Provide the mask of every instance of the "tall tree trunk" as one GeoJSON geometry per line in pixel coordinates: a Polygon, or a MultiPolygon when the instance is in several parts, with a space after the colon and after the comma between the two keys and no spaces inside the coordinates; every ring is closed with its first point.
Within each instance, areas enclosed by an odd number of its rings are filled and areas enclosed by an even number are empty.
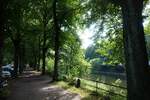
{"type": "Polygon", "coordinates": [[[21,44],[18,48],[18,62],[19,70],[19,74],[23,73],[22,72],[22,67],[24,67],[20,64],[22,64],[22,58],[21,51],[22,53],[21,48],[21,44]]]}
{"type": "Polygon", "coordinates": [[[15,43],[14,46],[14,77],[17,77],[18,73],[18,62],[19,64],[18,59],[19,58],[18,51],[18,44],[15,43]]]}
{"type": "Polygon", "coordinates": [[[21,46],[19,49],[19,72],[21,75],[24,69],[24,65],[25,66],[24,64],[25,60],[24,62],[25,58],[24,60],[25,55],[23,54],[25,54],[25,50],[24,43],[23,43],[19,46],[21,46]]]}
{"type": "Polygon", "coordinates": [[[35,54],[34,56],[34,70],[38,69],[37,68],[37,58],[35,54]]]}
{"type": "MultiPolygon", "coordinates": [[[[3,55],[2,51],[4,39],[3,35],[4,35],[3,25],[4,24],[0,24],[0,76],[1,78],[2,68],[1,70],[2,65],[3,55]]],[[[4,22],[3,21],[1,18],[0,16],[0,22],[0,23],[4,22]]],[[[0,10],[0,15],[1,17],[1,13],[3,15],[1,12],[0,10]]]]}
{"type": "Polygon", "coordinates": [[[4,35],[5,23],[7,20],[7,13],[6,15],[7,10],[6,12],[7,8],[6,10],[9,0],[3,1],[5,0],[1,0],[0,3],[0,75],[1,73],[1,69],[3,56],[2,51],[3,46],[4,42],[4,35]]]}
{"type": "Polygon", "coordinates": [[[19,50],[20,46],[19,48],[20,44],[20,40],[13,40],[14,46],[14,77],[17,77],[18,75],[19,61],[19,50]]]}
{"type": "Polygon", "coordinates": [[[22,50],[21,54],[22,58],[21,63],[22,69],[22,73],[25,67],[25,41],[22,46],[22,50]]]}
{"type": "Polygon", "coordinates": [[[143,24],[142,26],[143,21],[142,18],[143,0],[124,0],[124,3],[123,1],[122,5],[123,23],[124,37],[125,59],[126,63],[125,67],[126,65],[127,80],[128,100],[149,100],[150,98],[150,94],[149,96],[150,90],[150,77],[148,67],[148,59],[147,55],[145,42],[143,24]]]}
{"type": "Polygon", "coordinates": [[[3,43],[3,38],[4,40],[3,35],[3,33],[0,29],[0,76],[1,78],[1,74],[2,70],[1,71],[3,57],[2,53],[3,43]]]}
{"type": "Polygon", "coordinates": [[[38,57],[38,62],[37,71],[40,71],[40,65],[41,53],[41,48],[40,39],[41,37],[39,35],[39,44],[38,57]]]}
{"type": "Polygon", "coordinates": [[[59,37],[60,31],[57,19],[57,15],[56,12],[57,14],[56,10],[56,6],[57,0],[54,0],[53,3],[53,18],[54,22],[55,34],[55,48],[54,46],[55,53],[55,57],[54,68],[53,77],[53,81],[57,81],[58,79],[58,69],[59,55],[59,43],[60,45],[59,41],[59,37]]]}
{"type": "Polygon", "coordinates": [[[36,49],[36,45],[35,42],[32,49],[33,55],[33,69],[36,70],[37,64],[37,53],[36,49]]]}
{"type": "Polygon", "coordinates": [[[42,62],[43,62],[42,69],[42,75],[46,74],[45,73],[45,56],[46,58],[45,54],[45,50],[43,49],[42,62]]]}
{"type": "Polygon", "coordinates": [[[43,38],[43,42],[42,55],[42,59],[43,63],[42,68],[42,75],[46,74],[45,73],[45,65],[46,53],[46,32],[45,31],[46,25],[44,25],[43,38]]]}
{"type": "MultiPolygon", "coordinates": [[[[48,17],[47,13],[48,14],[46,10],[46,8],[43,13],[43,42],[42,55],[43,66],[42,67],[42,74],[45,74],[45,65],[46,61],[45,63],[47,49],[46,48],[46,27],[48,23],[47,15],[48,17]]],[[[48,8],[47,7],[47,0],[44,4],[44,7],[48,8]]]]}

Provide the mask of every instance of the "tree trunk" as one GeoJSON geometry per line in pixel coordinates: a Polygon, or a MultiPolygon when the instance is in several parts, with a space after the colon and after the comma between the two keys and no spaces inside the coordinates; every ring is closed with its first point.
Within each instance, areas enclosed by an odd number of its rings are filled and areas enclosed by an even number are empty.
{"type": "Polygon", "coordinates": [[[56,6],[57,0],[54,0],[53,3],[53,19],[54,23],[55,35],[55,46],[54,44],[55,48],[54,46],[55,53],[55,57],[54,68],[53,77],[53,81],[57,81],[58,79],[58,69],[59,55],[59,35],[60,31],[57,19],[57,15],[56,12],[57,14],[56,10],[56,6]]]}
{"type": "Polygon", "coordinates": [[[33,60],[32,63],[33,61],[33,69],[36,70],[37,68],[37,56],[36,43],[34,43],[32,47],[33,60]]]}
{"type": "Polygon", "coordinates": [[[0,3],[0,75],[1,73],[1,69],[3,57],[2,50],[4,42],[4,31],[5,27],[4,27],[7,20],[7,17],[6,10],[9,0],[3,1],[5,0],[1,0],[0,3]]]}
{"type": "Polygon", "coordinates": [[[143,24],[142,26],[143,21],[142,18],[143,0],[124,0],[123,4],[122,5],[123,23],[124,39],[125,57],[126,65],[127,81],[127,85],[128,97],[127,95],[128,100],[149,100],[150,98],[150,94],[149,96],[150,90],[150,77],[148,67],[148,59],[147,55],[145,42],[143,24]]]}
{"type": "Polygon", "coordinates": [[[34,60],[33,65],[34,70],[38,69],[37,68],[37,53],[35,45],[36,46],[34,43],[33,50],[33,56],[34,60]]]}
{"type": "Polygon", "coordinates": [[[43,49],[42,62],[43,62],[42,69],[42,75],[46,74],[45,73],[45,56],[46,58],[45,53],[45,49],[43,49]]]}
{"type": "Polygon", "coordinates": [[[22,58],[21,51],[22,53],[21,48],[21,44],[18,48],[18,62],[19,70],[19,74],[23,73],[22,72],[22,66],[23,68],[22,63],[22,58]]]}
{"type": "Polygon", "coordinates": [[[37,58],[35,54],[34,56],[34,70],[38,69],[37,68],[37,58]]]}
{"type": "Polygon", "coordinates": [[[19,61],[19,40],[13,40],[14,46],[14,77],[17,77],[18,75],[19,61]]]}
{"type": "Polygon", "coordinates": [[[22,46],[21,57],[22,55],[21,59],[22,57],[21,63],[22,69],[22,73],[25,67],[25,41],[22,46]]]}
{"type": "Polygon", "coordinates": [[[14,77],[17,77],[18,73],[18,47],[16,45],[14,48],[14,77]]]}
{"type": "MultiPolygon", "coordinates": [[[[45,63],[47,49],[46,48],[46,39],[47,41],[46,34],[46,29],[48,22],[48,18],[47,20],[48,15],[47,10],[46,12],[46,8],[43,13],[43,42],[42,55],[43,66],[42,67],[42,74],[45,74],[45,65],[46,61],[45,63]]],[[[47,1],[43,6],[47,8],[47,1]]]]}
{"type": "Polygon", "coordinates": [[[43,63],[42,68],[42,75],[46,74],[45,73],[45,65],[46,53],[46,32],[45,31],[46,25],[44,25],[43,38],[43,42],[42,55],[42,59],[43,63]]]}
{"type": "Polygon", "coordinates": [[[25,58],[24,60],[25,54],[25,50],[24,43],[23,43],[19,46],[21,46],[19,49],[19,72],[21,75],[23,71],[25,66],[25,58]]]}
{"type": "Polygon", "coordinates": [[[3,33],[4,32],[0,31],[0,76],[1,78],[1,74],[2,70],[1,71],[3,57],[2,53],[3,43],[3,33]]]}
{"type": "Polygon", "coordinates": [[[41,53],[41,48],[40,39],[40,35],[39,38],[39,44],[38,57],[38,62],[37,71],[40,71],[40,65],[41,53]]]}

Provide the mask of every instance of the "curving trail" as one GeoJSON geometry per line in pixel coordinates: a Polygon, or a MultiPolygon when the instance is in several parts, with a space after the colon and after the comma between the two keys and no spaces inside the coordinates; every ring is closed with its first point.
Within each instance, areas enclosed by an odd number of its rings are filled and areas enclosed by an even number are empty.
{"type": "Polygon", "coordinates": [[[80,96],[78,94],[70,93],[67,91],[54,85],[51,85],[50,82],[50,78],[47,76],[41,76],[40,73],[33,71],[25,71],[22,76],[17,79],[12,81],[11,84],[11,93],[9,97],[8,96],[8,100],[80,100],[80,96]]]}

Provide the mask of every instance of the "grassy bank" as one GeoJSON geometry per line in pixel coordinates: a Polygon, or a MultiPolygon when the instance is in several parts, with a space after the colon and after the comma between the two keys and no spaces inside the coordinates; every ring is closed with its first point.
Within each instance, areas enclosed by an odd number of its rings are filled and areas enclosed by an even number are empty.
{"type": "Polygon", "coordinates": [[[104,92],[100,92],[99,90],[99,93],[94,93],[96,92],[89,89],[83,88],[75,88],[74,86],[70,85],[69,84],[69,83],[62,81],[60,81],[53,84],[58,85],[56,86],[60,87],[72,93],[76,93],[80,95],[82,99],[80,100],[106,100],[104,98],[110,97],[110,100],[126,100],[126,98],[123,98],[119,96],[113,95],[113,96],[108,93],[104,92]]]}

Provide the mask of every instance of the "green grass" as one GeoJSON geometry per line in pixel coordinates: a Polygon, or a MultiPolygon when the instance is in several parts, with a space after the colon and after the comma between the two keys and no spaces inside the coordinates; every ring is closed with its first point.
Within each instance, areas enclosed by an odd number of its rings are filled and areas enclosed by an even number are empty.
{"type": "Polygon", "coordinates": [[[101,100],[102,96],[100,95],[92,95],[92,91],[87,90],[82,88],[75,88],[74,86],[68,85],[69,83],[62,81],[58,82],[56,82],[55,85],[57,85],[59,87],[63,88],[68,91],[72,93],[76,93],[80,95],[82,99],[83,100],[101,100]]]}
{"type": "MultiPolygon", "coordinates": [[[[126,96],[127,92],[125,89],[121,89],[116,87],[107,85],[100,83],[99,84],[98,82],[97,87],[101,89],[97,89],[97,91],[102,93],[103,88],[105,90],[106,90],[117,93],[118,94],[120,94],[126,96]]],[[[91,81],[89,80],[81,79],[81,86],[84,88],[88,89],[92,91],[96,91],[96,82],[91,81]]]]}
{"type": "Polygon", "coordinates": [[[126,97],[122,97],[118,95],[115,95],[105,91],[103,90],[106,90],[120,94],[126,96],[127,92],[126,90],[122,89],[107,85],[100,83],[97,84],[97,87],[100,88],[96,90],[96,82],[91,81],[89,80],[81,79],[81,86],[86,89],[93,91],[97,91],[99,93],[103,95],[107,95],[111,96],[111,100],[126,100],[126,97]]]}
{"type": "MultiPolygon", "coordinates": [[[[100,91],[102,90],[97,91],[100,93],[95,93],[95,89],[90,86],[89,87],[89,88],[85,87],[87,88],[75,88],[74,86],[68,85],[69,83],[62,81],[60,81],[53,84],[58,85],[56,86],[60,87],[72,93],[76,93],[80,95],[82,99],[80,100],[104,100],[101,98],[109,96],[111,99],[112,100],[125,100],[127,99],[116,95],[111,95],[108,93],[100,91]],[[91,88],[92,89],[88,89],[90,88],[91,88]]],[[[88,83],[92,84],[92,82],[87,83],[90,84],[88,83]]]]}

